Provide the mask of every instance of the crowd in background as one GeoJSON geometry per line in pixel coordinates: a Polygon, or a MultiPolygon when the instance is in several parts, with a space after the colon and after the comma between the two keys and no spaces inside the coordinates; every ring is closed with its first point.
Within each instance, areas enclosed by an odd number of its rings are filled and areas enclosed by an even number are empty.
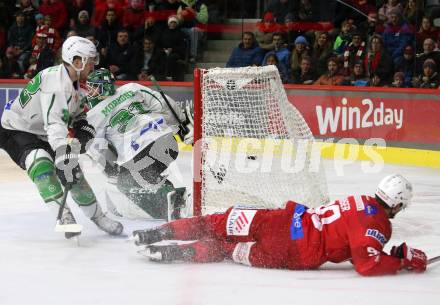
{"type": "MultiPolygon", "coordinates": [[[[439,30],[434,24],[435,17],[440,17],[440,1],[426,0],[328,0],[266,0],[261,15],[261,20],[255,24],[252,31],[244,31],[241,43],[231,51],[226,67],[238,67],[254,65],[276,65],[284,83],[300,84],[439,88],[440,52],[437,47],[439,39],[439,30]],[[335,11],[330,19],[322,13],[327,5],[335,11]]],[[[218,30],[218,24],[227,13],[221,11],[227,3],[233,12],[233,4],[244,7],[255,5],[256,1],[201,0],[19,0],[0,3],[0,78],[21,78],[30,79],[43,69],[60,62],[60,47],[64,39],[71,35],[79,35],[94,41],[100,53],[100,66],[108,68],[119,80],[149,80],[153,74],[158,80],[183,81],[186,66],[197,63],[201,59],[204,45],[211,26],[218,30]]]]}
{"type": "Polygon", "coordinates": [[[207,6],[204,1],[194,0],[96,0],[43,0],[39,1],[19,0],[0,3],[0,78],[23,78],[30,79],[43,69],[61,63],[60,50],[63,40],[75,34],[89,39],[95,43],[100,54],[100,67],[106,67],[120,80],[147,80],[154,75],[158,80],[183,81],[186,62],[195,62],[198,48],[203,32],[197,28],[208,22],[207,6]]]}
{"type": "Polygon", "coordinates": [[[371,86],[430,88],[438,88],[440,84],[440,52],[437,47],[439,39],[439,31],[432,21],[439,10],[438,5],[429,7],[424,1],[410,0],[405,1],[393,0],[381,1],[347,0],[342,3],[338,2],[337,14],[331,23],[321,22],[314,9],[313,0],[290,1],[286,0],[276,0],[271,3],[253,32],[249,31],[244,33],[242,41],[233,51],[227,63],[227,67],[276,64],[284,83],[326,85],[371,86]]]}

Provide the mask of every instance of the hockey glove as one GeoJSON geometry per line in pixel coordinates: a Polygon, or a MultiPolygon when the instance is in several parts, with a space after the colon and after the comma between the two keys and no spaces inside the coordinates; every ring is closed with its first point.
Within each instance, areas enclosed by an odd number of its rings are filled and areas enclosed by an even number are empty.
{"type": "Polygon", "coordinates": [[[80,152],[81,154],[86,152],[89,141],[95,137],[96,133],[94,127],[87,122],[87,121],[83,119],[73,123],[73,127],[75,135],[75,136],[79,141],[81,145],[81,149],[80,152]]]}
{"type": "Polygon", "coordinates": [[[76,138],[73,139],[69,139],[69,144],[63,145],[56,149],[55,163],[57,174],[62,184],[65,185],[68,183],[76,184],[82,176],[82,173],[79,165],[79,161],[80,143],[76,138]]]}
{"type": "Polygon", "coordinates": [[[189,105],[188,104],[185,108],[185,112],[186,120],[180,127],[178,134],[181,139],[185,144],[192,145],[194,142],[194,120],[193,115],[191,112],[189,105]]]}
{"type": "Polygon", "coordinates": [[[401,269],[412,270],[416,272],[423,272],[426,270],[427,262],[427,258],[426,254],[422,251],[417,249],[412,248],[406,245],[406,243],[403,243],[399,246],[393,246],[390,254],[393,256],[401,259],[401,269]]]}

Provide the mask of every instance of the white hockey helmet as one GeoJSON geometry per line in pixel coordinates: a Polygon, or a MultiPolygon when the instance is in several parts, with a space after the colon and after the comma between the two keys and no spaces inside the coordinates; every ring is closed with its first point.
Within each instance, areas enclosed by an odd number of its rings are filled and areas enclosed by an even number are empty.
{"type": "Polygon", "coordinates": [[[402,208],[406,208],[410,201],[412,197],[412,187],[411,183],[400,174],[393,174],[385,177],[381,180],[378,186],[375,194],[391,208],[396,206],[402,202],[402,208]]]}
{"type": "Polygon", "coordinates": [[[71,36],[65,40],[62,46],[62,60],[67,63],[71,65],[77,72],[82,71],[88,62],[92,62],[96,65],[99,64],[99,55],[97,51],[96,46],[88,39],[82,37],[76,36],[71,36]],[[79,69],[74,67],[73,62],[75,57],[80,57],[82,61],[82,65],[79,69]]]}

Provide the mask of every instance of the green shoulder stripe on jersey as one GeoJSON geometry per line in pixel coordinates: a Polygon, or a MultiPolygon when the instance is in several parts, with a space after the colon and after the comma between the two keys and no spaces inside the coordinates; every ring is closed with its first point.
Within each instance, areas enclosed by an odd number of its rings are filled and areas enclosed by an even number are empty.
{"type": "Polygon", "coordinates": [[[50,105],[48,109],[47,116],[47,124],[49,124],[49,114],[53,106],[55,98],[55,93],[54,95],[53,93],[52,98],[50,105]]]}

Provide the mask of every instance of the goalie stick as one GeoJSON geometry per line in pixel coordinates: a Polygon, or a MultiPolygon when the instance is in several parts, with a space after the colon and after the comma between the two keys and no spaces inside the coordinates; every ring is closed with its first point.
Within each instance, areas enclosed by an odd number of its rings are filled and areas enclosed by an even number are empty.
{"type": "Polygon", "coordinates": [[[69,192],[72,186],[71,183],[67,183],[65,187],[65,188],[61,204],[59,208],[55,227],[55,232],[61,232],[78,233],[82,231],[82,225],[78,224],[61,224],[61,219],[63,212],[67,199],[68,192],[69,192]]]}
{"type": "Polygon", "coordinates": [[[174,117],[179,124],[179,127],[185,134],[189,132],[189,130],[187,126],[181,121],[177,114],[175,110],[171,105],[167,98],[154,76],[151,76],[150,80],[151,80],[156,89],[161,95],[164,100],[171,111],[174,117]]]}

